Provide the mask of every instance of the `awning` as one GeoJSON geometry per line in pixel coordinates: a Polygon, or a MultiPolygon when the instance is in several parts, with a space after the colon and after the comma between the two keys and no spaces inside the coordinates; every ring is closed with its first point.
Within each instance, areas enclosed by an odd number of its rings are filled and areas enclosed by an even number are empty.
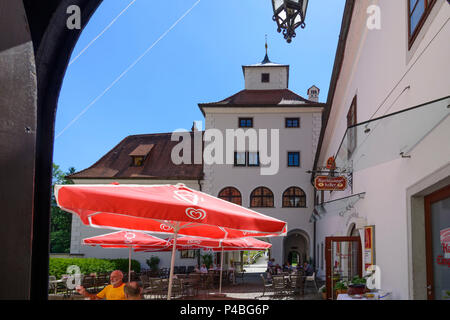
{"type": "Polygon", "coordinates": [[[335,213],[343,216],[346,212],[351,210],[354,206],[354,204],[365,197],[365,192],[361,193],[342,198],[325,202],[321,204],[315,206],[313,213],[311,216],[310,221],[311,222],[319,220],[327,214],[335,213]]]}
{"type": "Polygon", "coordinates": [[[402,157],[409,157],[409,153],[435,128],[449,116],[450,112],[450,96],[444,98],[375,119],[352,126],[347,129],[335,158],[337,167],[352,171],[356,171],[364,169],[402,157]]]}

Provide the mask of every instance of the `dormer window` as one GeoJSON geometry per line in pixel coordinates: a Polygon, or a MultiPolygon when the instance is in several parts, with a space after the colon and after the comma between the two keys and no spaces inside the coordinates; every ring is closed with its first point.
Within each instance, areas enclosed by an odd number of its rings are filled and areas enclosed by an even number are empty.
{"type": "Polygon", "coordinates": [[[138,167],[142,166],[144,161],[144,157],[142,156],[133,156],[132,159],[132,166],[138,167]]]}
{"type": "Polygon", "coordinates": [[[154,146],[154,144],[149,144],[151,145],[140,145],[132,151],[129,155],[130,157],[131,155],[132,161],[131,166],[138,167],[142,167],[145,160],[154,146]]]}
{"type": "Polygon", "coordinates": [[[261,78],[261,82],[264,83],[269,83],[270,81],[270,74],[268,73],[262,73],[261,78]]]}

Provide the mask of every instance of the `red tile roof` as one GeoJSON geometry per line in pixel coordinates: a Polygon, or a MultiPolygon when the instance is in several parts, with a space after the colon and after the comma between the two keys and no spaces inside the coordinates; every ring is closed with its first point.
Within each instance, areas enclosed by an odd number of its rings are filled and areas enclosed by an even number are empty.
{"type": "Polygon", "coordinates": [[[303,107],[315,107],[313,106],[323,107],[325,104],[310,101],[300,96],[288,89],[282,89],[278,90],[243,90],[221,101],[210,103],[200,103],[199,106],[204,115],[203,107],[265,107],[284,107],[288,106],[303,107]]]}
{"type": "MultiPolygon", "coordinates": [[[[171,140],[172,133],[162,133],[157,134],[135,135],[126,137],[116,146],[93,165],[86,169],[68,176],[71,179],[92,179],[111,178],[124,179],[137,178],[150,179],[173,180],[198,180],[203,178],[203,164],[188,164],[174,165],[171,159],[172,148],[180,142],[171,140]],[[142,165],[138,167],[132,166],[132,157],[129,155],[136,152],[143,153],[140,151],[149,151],[142,165]],[[153,145],[152,149],[149,145],[153,145]]],[[[192,143],[192,159],[194,156],[194,143],[192,143]]]]}

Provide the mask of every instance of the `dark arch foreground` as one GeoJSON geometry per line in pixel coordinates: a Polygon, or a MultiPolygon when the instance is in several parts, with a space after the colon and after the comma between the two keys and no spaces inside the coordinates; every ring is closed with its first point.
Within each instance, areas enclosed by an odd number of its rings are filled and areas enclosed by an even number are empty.
{"type": "Polygon", "coordinates": [[[22,299],[47,300],[48,282],[49,232],[51,185],[55,116],[60,89],[72,51],[81,33],[81,30],[70,30],[66,28],[67,6],[78,5],[81,10],[82,29],[103,0],[0,0],[0,104],[0,161],[1,165],[0,188],[1,221],[0,238],[3,259],[0,265],[0,272],[3,276],[0,288],[0,299],[22,299]]]}

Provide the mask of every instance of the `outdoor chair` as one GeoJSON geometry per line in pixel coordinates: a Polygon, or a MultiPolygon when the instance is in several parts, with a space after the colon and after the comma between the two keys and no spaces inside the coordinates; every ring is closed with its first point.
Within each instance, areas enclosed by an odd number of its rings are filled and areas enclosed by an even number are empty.
{"type": "Polygon", "coordinates": [[[178,268],[178,274],[186,274],[186,266],[181,266],[179,267],[178,268]]]}
{"type": "Polygon", "coordinates": [[[315,272],[310,276],[306,276],[305,279],[305,283],[304,287],[306,290],[307,285],[312,282],[314,285],[316,292],[318,292],[317,284],[316,281],[315,276],[315,272]]]}
{"type": "Polygon", "coordinates": [[[291,274],[290,277],[289,285],[290,287],[290,291],[294,294],[303,294],[304,292],[304,279],[301,275],[295,274],[291,274]]]}
{"type": "Polygon", "coordinates": [[[147,275],[143,274],[140,277],[140,279],[142,286],[144,289],[150,287],[150,283],[149,278],[147,275]]]}
{"type": "Polygon", "coordinates": [[[145,288],[144,294],[148,294],[152,296],[156,299],[162,299],[167,295],[167,291],[168,285],[167,279],[154,278],[150,278],[149,281],[150,282],[150,286],[146,289],[145,288]]]}
{"type": "Polygon", "coordinates": [[[96,284],[96,278],[93,276],[87,276],[85,275],[82,280],[82,285],[88,292],[93,293],[90,291],[97,291],[96,284]]]}
{"type": "Polygon", "coordinates": [[[161,270],[160,268],[159,275],[162,278],[168,278],[169,274],[169,269],[167,268],[162,268],[161,270]]]}
{"type": "Polygon", "coordinates": [[[243,268],[242,271],[239,272],[235,272],[235,278],[240,278],[242,282],[243,283],[244,283],[244,279],[245,271],[243,268]]]}
{"type": "Polygon", "coordinates": [[[51,276],[50,274],[48,281],[49,279],[49,286],[48,288],[49,292],[54,292],[55,295],[57,292],[57,282],[56,282],[57,280],[55,276],[51,276]]]}
{"type": "Polygon", "coordinates": [[[103,289],[104,287],[108,285],[109,281],[109,278],[107,274],[99,274],[96,278],[96,289],[99,290],[103,289]]]}
{"type": "Polygon", "coordinates": [[[273,275],[272,278],[272,284],[275,295],[275,296],[284,295],[286,292],[286,284],[285,277],[281,275],[273,275]]]}
{"type": "Polygon", "coordinates": [[[265,294],[266,290],[271,291],[273,291],[273,286],[272,284],[267,282],[266,279],[265,279],[263,274],[260,274],[261,280],[262,278],[263,286],[263,293],[261,297],[263,297],[265,294]]]}
{"type": "Polygon", "coordinates": [[[172,289],[171,296],[172,298],[176,298],[182,296],[183,296],[183,291],[182,280],[177,278],[173,278],[172,281],[172,289]]]}
{"type": "Polygon", "coordinates": [[[186,273],[189,274],[193,272],[194,272],[195,268],[194,266],[188,266],[187,269],[186,273]]]}

